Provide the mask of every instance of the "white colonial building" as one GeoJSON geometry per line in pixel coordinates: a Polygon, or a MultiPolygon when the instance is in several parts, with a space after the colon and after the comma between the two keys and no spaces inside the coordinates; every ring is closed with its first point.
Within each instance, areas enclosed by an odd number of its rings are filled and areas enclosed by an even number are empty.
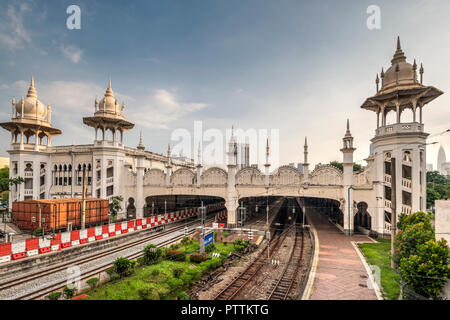
{"type": "Polygon", "coordinates": [[[82,182],[83,168],[86,168],[87,196],[109,198],[116,195],[123,195],[127,170],[137,172],[152,169],[168,170],[182,168],[194,168],[191,160],[186,161],[174,160],[170,159],[170,149],[168,156],[164,156],[146,151],[142,143],[142,135],[138,146],[134,148],[126,147],[123,143],[123,136],[124,132],[133,128],[134,124],[126,120],[124,116],[124,104],[120,105],[114,96],[110,81],[104,97],[101,101],[95,100],[95,109],[93,117],[83,117],[84,124],[94,128],[95,136],[91,145],[51,146],[52,137],[61,134],[61,130],[52,127],[50,104],[46,107],[38,98],[32,77],[27,96],[18,100],[12,99],[12,121],[0,124],[5,129],[11,132],[10,161],[10,177],[23,177],[26,182],[12,188],[10,195],[10,207],[13,201],[35,199],[80,197],[82,192],[82,182]],[[107,139],[106,130],[112,131],[111,139],[107,139]]]}
{"type": "Polygon", "coordinates": [[[114,195],[122,195],[125,200],[125,207],[135,207],[137,217],[142,217],[149,198],[156,196],[175,196],[179,195],[219,197],[223,200],[228,211],[228,226],[234,226],[237,222],[237,209],[243,199],[251,197],[286,196],[321,202],[316,204],[329,207],[336,221],[346,230],[372,230],[382,234],[390,233],[392,207],[396,208],[398,214],[403,213],[407,214],[426,209],[426,142],[428,135],[425,131],[422,114],[425,106],[444,92],[434,87],[423,85],[424,70],[421,64],[418,78],[416,62],[408,63],[398,40],[396,51],[386,72],[382,68],[380,76],[376,76],[376,94],[365,100],[361,108],[376,112],[375,134],[371,141],[371,151],[363,171],[353,172],[355,147],[348,120],[341,150],[343,157],[343,171],[331,165],[318,165],[310,172],[308,161],[308,145],[305,137],[302,172],[293,166],[271,168],[269,144],[267,142],[264,172],[253,166],[239,167],[238,143],[232,135],[228,148],[228,162],[225,168],[216,167],[204,168],[200,149],[197,164],[172,160],[169,148],[167,157],[144,151],[142,140],[137,148],[124,147],[122,140],[124,131],[132,129],[134,125],[124,119],[124,106],[116,102],[110,83],[103,99],[95,102],[95,112],[93,116],[84,118],[83,122],[95,130],[94,144],[86,145],[54,147],[50,144],[52,136],[62,133],[51,126],[51,106],[46,107],[39,101],[32,81],[27,97],[17,102],[13,100],[11,121],[0,125],[11,133],[11,177],[21,176],[25,178],[25,183],[11,193],[11,201],[26,199],[81,196],[81,173],[84,166],[88,169],[88,193],[96,197],[108,198],[114,195]],[[394,207],[392,201],[392,185],[393,173],[391,161],[396,158],[396,201],[394,207]],[[112,140],[105,140],[105,130],[112,131],[112,140]],[[393,123],[389,123],[388,118],[391,113],[395,115],[393,123]]]}

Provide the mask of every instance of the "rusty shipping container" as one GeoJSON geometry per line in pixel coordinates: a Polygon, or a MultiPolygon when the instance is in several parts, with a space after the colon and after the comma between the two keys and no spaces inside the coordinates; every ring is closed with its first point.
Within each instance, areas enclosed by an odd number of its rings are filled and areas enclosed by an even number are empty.
{"type": "MultiPolygon", "coordinates": [[[[70,199],[52,199],[30,200],[17,202],[13,202],[12,207],[12,221],[20,228],[26,230],[33,230],[39,228],[39,219],[42,218],[42,225],[46,230],[62,230],[67,228],[68,223],[72,223],[72,228],[77,228],[81,227],[81,222],[82,200],[79,198],[72,198],[70,199]]],[[[87,226],[100,224],[108,221],[109,207],[109,203],[107,199],[91,198],[86,198],[86,216],[85,225],[87,226]]]]}

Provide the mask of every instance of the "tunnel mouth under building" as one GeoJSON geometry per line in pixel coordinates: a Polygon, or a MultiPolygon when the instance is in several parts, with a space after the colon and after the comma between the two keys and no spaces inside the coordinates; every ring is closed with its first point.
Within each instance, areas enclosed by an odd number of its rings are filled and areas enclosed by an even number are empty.
{"type": "MultiPolygon", "coordinates": [[[[154,215],[183,210],[201,207],[203,202],[204,206],[221,203],[225,203],[225,199],[215,196],[193,195],[156,195],[152,196],[147,196],[145,199],[143,210],[144,217],[150,217],[154,215]]],[[[126,207],[127,215],[127,219],[132,219],[136,218],[136,203],[134,198],[130,197],[127,201],[126,207]]]]}

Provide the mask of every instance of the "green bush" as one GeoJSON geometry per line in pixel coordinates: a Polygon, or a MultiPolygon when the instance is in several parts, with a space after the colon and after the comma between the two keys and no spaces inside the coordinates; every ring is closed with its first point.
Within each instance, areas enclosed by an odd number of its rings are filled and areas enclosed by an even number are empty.
{"type": "Polygon", "coordinates": [[[443,239],[437,242],[432,240],[418,246],[416,254],[413,254],[408,257],[404,257],[400,260],[399,269],[402,276],[406,283],[412,287],[414,291],[426,297],[435,299],[438,297],[450,274],[450,267],[448,263],[449,255],[449,251],[446,241],[443,239]]]}
{"type": "Polygon", "coordinates": [[[214,235],[213,235],[215,243],[217,241],[218,233],[219,232],[214,232],[214,235]]]}
{"type": "Polygon", "coordinates": [[[407,258],[412,255],[416,254],[419,246],[426,243],[426,242],[434,239],[434,231],[431,225],[426,222],[419,222],[419,223],[410,225],[406,224],[404,226],[404,230],[398,232],[395,238],[395,253],[394,260],[397,266],[402,258],[407,258]]]}
{"type": "Polygon", "coordinates": [[[192,253],[190,256],[190,261],[195,263],[199,263],[205,261],[207,259],[207,255],[206,254],[196,253],[192,253]]]}
{"type": "Polygon", "coordinates": [[[144,257],[140,257],[136,259],[138,266],[142,266],[146,265],[146,261],[144,257]]]}
{"type": "Polygon", "coordinates": [[[156,263],[161,256],[162,254],[162,250],[161,248],[157,248],[156,245],[152,244],[150,244],[144,248],[144,263],[148,265],[156,263]]]}
{"type": "Polygon", "coordinates": [[[115,273],[114,267],[107,269],[106,272],[111,280],[112,277],[115,273]]]}
{"type": "Polygon", "coordinates": [[[32,231],[32,235],[36,237],[38,237],[42,235],[42,228],[38,228],[36,229],[35,229],[32,231]]]}
{"type": "Polygon", "coordinates": [[[147,285],[137,290],[138,295],[141,300],[159,300],[160,298],[158,291],[156,288],[150,285],[147,285]]]}
{"type": "Polygon", "coordinates": [[[114,282],[115,281],[117,281],[121,279],[121,276],[118,274],[113,274],[110,279],[114,282]]]}
{"type": "Polygon", "coordinates": [[[181,267],[177,267],[173,269],[172,272],[174,277],[176,278],[180,278],[180,276],[184,273],[184,269],[181,267]]]}
{"type": "Polygon", "coordinates": [[[51,293],[46,297],[50,300],[58,300],[62,294],[61,292],[54,292],[52,293],[51,293]]]}
{"type": "Polygon", "coordinates": [[[189,295],[185,292],[183,292],[178,295],[178,300],[190,300],[190,299],[189,295]]]}
{"type": "Polygon", "coordinates": [[[228,242],[224,241],[223,244],[225,246],[227,246],[228,242]]]}
{"type": "Polygon", "coordinates": [[[186,259],[186,253],[182,251],[170,250],[166,252],[166,258],[167,260],[176,261],[185,261],[186,259]]]}
{"type": "Polygon", "coordinates": [[[205,248],[205,251],[206,253],[210,253],[217,248],[215,246],[213,243],[208,244],[205,248]]]}
{"type": "Polygon", "coordinates": [[[171,246],[170,244],[170,249],[173,250],[175,250],[179,248],[181,246],[178,244],[172,244],[171,246]]]}
{"type": "Polygon", "coordinates": [[[185,236],[181,241],[181,243],[183,246],[187,246],[189,243],[190,242],[189,237],[185,236]]]}
{"type": "Polygon", "coordinates": [[[158,276],[160,274],[160,270],[158,269],[153,269],[151,273],[153,277],[154,276],[158,276]]]}
{"type": "Polygon", "coordinates": [[[90,287],[91,289],[95,288],[98,282],[99,282],[99,278],[95,277],[93,278],[91,278],[86,281],[86,282],[90,287]]]}
{"type": "Polygon", "coordinates": [[[131,261],[129,259],[121,257],[122,258],[118,258],[114,261],[113,266],[115,273],[122,277],[129,275],[131,273],[132,265],[133,265],[131,261]]]}
{"type": "Polygon", "coordinates": [[[227,232],[223,232],[223,235],[226,239],[229,235],[229,233],[227,232]]]}
{"type": "Polygon", "coordinates": [[[73,298],[76,292],[76,290],[75,286],[70,286],[66,285],[63,290],[63,294],[65,298],[69,300],[73,298]]]}
{"type": "Polygon", "coordinates": [[[425,227],[428,229],[432,229],[432,222],[431,224],[432,215],[422,212],[416,212],[416,213],[408,215],[403,213],[399,215],[399,220],[397,226],[398,230],[403,230],[408,226],[414,225],[423,222],[425,227]]]}

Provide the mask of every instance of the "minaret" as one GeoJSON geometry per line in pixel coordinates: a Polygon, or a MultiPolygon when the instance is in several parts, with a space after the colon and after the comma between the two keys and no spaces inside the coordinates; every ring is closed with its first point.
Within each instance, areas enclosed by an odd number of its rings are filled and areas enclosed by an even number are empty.
{"type": "Polygon", "coordinates": [[[166,186],[170,186],[171,172],[172,167],[171,156],[171,151],[170,142],[168,145],[167,156],[166,173],[166,186]]]}
{"type": "Polygon", "coordinates": [[[201,182],[202,166],[202,156],[200,143],[199,142],[198,151],[198,163],[196,167],[197,179],[197,187],[199,187],[201,186],[201,182]]]}
{"type": "Polygon", "coordinates": [[[350,132],[349,124],[349,120],[347,118],[347,129],[345,135],[343,139],[343,148],[340,150],[343,154],[343,160],[344,182],[343,180],[344,190],[345,207],[344,218],[344,229],[348,232],[352,233],[354,228],[353,223],[353,164],[354,166],[353,158],[353,154],[356,149],[353,146],[353,138],[350,132]]]}
{"type": "Polygon", "coordinates": [[[309,183],[309,169],[308,156],[308,152],[307,137],[305,137],[304,149],[304,153],[303,172],[303,182],[305,183],[309,183]]]}
{"type": "Polygon", "coordinates": [[[238,197],[235,184],[235,177],[237,169],[236,160],[236,155],[237,149],[236,140],[234,136],[234,127],[232,127],[232,131],[230,140],[228,144],[228,161],[227,166],[228,170],[227,193],[226,205],[227,211],[227,227],[232,228],[236,226],[237,221],[237,217],[238,197]]]}
{"type": "Polygon", "coordinates": [[[142,132],[141,130],[140,132],[140,136],[139,143],[137,147],[137,149],[143,151],[145,150],[145,146],[143,145],[142,132]]]}
{"type": "Polygon", "coordinates": [[[266,146],[266,160],[264,165],[265,169],[265,184],[267,188],[269,185],[270,179],[269,181],[270,175],[270,167],[271,165],[269,159],[270,153],[269,140],[267,137],[266,146]]]}

